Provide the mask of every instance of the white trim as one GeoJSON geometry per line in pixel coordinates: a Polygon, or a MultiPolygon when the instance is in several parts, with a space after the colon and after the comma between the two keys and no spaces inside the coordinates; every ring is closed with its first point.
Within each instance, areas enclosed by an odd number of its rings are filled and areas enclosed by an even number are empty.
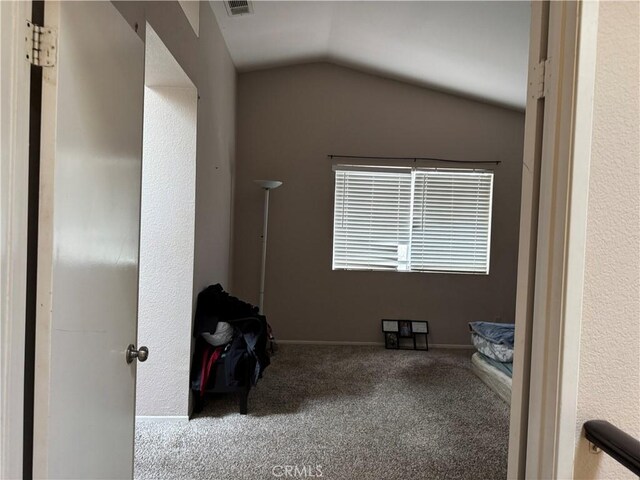
{"type": "MultiPolygon", "coordinates": [[[[330,341],[308,340],[282,340],[278,339],[275,343],[286,345],[286,344],[297,345],[325,345],[329,346],[333,345],[338,346],[384,346],[384,342],[367,342],[345,341],[330,341]]],[[[429,349],[467,349],[472,350],[475,348],[471,345],[445,344],[433,344],[429,343],[429,349]]]]}
{"type": "Polygon", "coordinates": [[[136,423],[141,422],[173,422],[171,423],[178,422],[189,422],[189,416],[136,416],[135,419],[136,423]]]}
{"type": "Polygon", "coordinates": [[[0,280],[0,478],[21,478],[23,457],[23,426],[26,286],[28,203],[29,121],[30,64],[24,59],[24,32],[26,20],[31,18],[31,2],[0,2],[1,58],[2,77],[0,81],[1,122],[0,147],[2,162],[0,172],[0,200],[1,229],[0,245],[1,255],[0,280]]]}
{"type": "MultiPolygon", "coordinates": [[[[59,65],[49,68],[43,69],[41,116],[40,175],[38,235],[36,302],[36,337],[34,385],[33,454],[33,478],[47,478],[49,466],[48,449],[50,416],[51,360],[51,339],[50,318],[53,312],[52,299],[53,265],[53,191],[57,118],[57,86],[59,65]]],[[[46,1],[45,6],[46,26],[58,29],[60,18],[60,1],[46,1]]]]}
{"type": "MultiPolygon", "coordinates": [[[[545,102],[538,99],[538,92],[534,85],[530,85],[527,94],[527,101],[525,119],[525,137],[524,141],[520,214],[519,247],[516,300],[514,354],[507,478],[511,480],[521,479],[525,477],[531,359],[531,343],[537,245],[537,229],[539,201],[542,128],[540,127],[544,111],[545,102]]],[[[546,39],[548,35],[548,10],[549,2],[531,2],[531,25],[529,47],[529,78],[536,78],[536,70],[547,54],[546,39]]]]}
{"type": "Polygon", "coordinates": [[[578,19],[577,62],[575,78],[572,87],[575,97],[573,104],[573,125],[571,137],[570,179],[568,197],[567,241],[565,257],[565,279],[563,295],[564,321],[560,351],[559,390],[556,409],[556,450],[554,470],[554,478],[573,478],[575,454],[575,428],[577,420],[578,382],[579,378],[580,346],[586,239],[587,211],[592,137],[592,128],[595,82],[598,20],[599,6],[597,2],[584,1],[579,4],[578,19]]]}
{"type": "Polygon", "coordinates": [[[528,259],[521,255],[519,266],[514,383],[508,478],[573,478],[573,472],[579,350],[583,279],[588,181],[597,25],[597,5],[586,2],[545,2],[549,10],[548,19],[542,12],[542,4],[534,4],[532,26],[543,26],[537,40],[541,58],[530,57],[530,66],[546,59],[544,101],[528,98],[525,147],[525,171],[523,175],[523,213],[530,216],[521,220],[527,228],[521,228],[521,252],[529,252],[528,259]],[[539,193],[534,184],[539,171],[539,193]],[[548,45],[545,56],[543,45],[548,45]],[[544,30],[548,24],[548,36],[544,30]],[[530,347],[530,363],[527,356],[530,347]]]}
{"type": "Polygon", "coordinates": [[[542,147],[535,283],[531,343],[531,361],[526,463],[526,478],[555,478],[555,466],[557,461],[558,405],[563,380],[562,363],[563,334],[566,318],[563,304],[570,277],[567,262],[569,243],[568,233],[571,219],[568,214],[571,203],[570,191],[574,182],[572,178],[573,162],[571,155],[574,115],[574,98],[579,7],[577,2],[550,2],[549,27],[545,90],[545,105],[542,147]]]}

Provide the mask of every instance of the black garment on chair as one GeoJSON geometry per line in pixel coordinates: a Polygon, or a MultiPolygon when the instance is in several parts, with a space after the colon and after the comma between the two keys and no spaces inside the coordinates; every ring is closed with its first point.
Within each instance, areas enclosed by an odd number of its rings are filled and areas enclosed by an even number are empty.
{"type": "MultiPolygon", "coordinates": [[[[225,365],[225,382],[228,387],[236,387],[247,386],[247,380],[253,387],[261,377],[264,370],[270,363],[267,347],[268,336],[266,318],[258,313],[258,308],[250,304],[228,294],[219,283],[208,287],[201,292],[198,296],[194,327],[194,337],[199,338],[202,333],[214,333],[217,327],[218,322],[222,321],[231,324],[234,330],[233,341],[223,360],[225,365]]],[[[192,372],[192,388],[200,382],[200,372],[202,355],[200,350],[201,342],[196,342],[192,372]]]]}

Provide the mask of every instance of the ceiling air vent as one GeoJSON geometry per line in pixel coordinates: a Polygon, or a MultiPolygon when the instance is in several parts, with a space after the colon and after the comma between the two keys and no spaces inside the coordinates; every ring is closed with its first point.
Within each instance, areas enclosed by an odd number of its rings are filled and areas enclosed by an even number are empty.
{"type": "Polygon", "coordinates": [[[248,1],[238,0],[229,0],[224,2],[226,8],[229,16],[239,16],[253,13],[253,9],[252,2],[248,1]]]}

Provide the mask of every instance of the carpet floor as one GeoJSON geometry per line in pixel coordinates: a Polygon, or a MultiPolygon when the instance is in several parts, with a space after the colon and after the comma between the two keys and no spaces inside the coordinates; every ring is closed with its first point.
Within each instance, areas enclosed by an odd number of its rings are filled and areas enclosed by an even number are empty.
{"type": "Polygon", "coordinates": [[[262,380],[249,396],[249,415],[240,416],[235,396],[222,396],[211,399],[203,412],[189,422],[139,421],[136,430],[135,479],[181,479],[250,480],[321,477],[332,480],[491,479],[506,479],[509,407],[471,372],[469,350],[394,351],[373,347],[283,345],[274,357],[262,380]]]}

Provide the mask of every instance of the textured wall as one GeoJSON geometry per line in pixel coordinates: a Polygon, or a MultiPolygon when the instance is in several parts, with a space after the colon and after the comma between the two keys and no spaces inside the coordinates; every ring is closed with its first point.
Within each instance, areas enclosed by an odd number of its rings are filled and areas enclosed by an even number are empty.
{"type": "Polygon", "coordinates": [[[640,17],[638,2],[601,2],[599,16],[593,139],[589,190],[583,316],[581,338],[575,478],[584,479],[609,479],[637,478],[605,454],[593,455],[588,452],[588,445],[581,435],[581,425],[588,419],[606,419],[638,439],[640,435],[640,181],[639,99],[640,17]]]}
{"type": "Polygon", "coordinates": [[[200,1],[196,0],[178,0],[179,4],[183,10],[196,35],[199,35],[199,19],[200,1]]]}
{"type": "Polygon", "coordinates": [[[208,285],[219,282],[227,286],[230,280],[231,222],[232,214],[232,192],[235,157],[235,125],[236,71],[208,1],[200,1],[199,38],[194,32],[179,3],[175,1],[122,1],[113,2],[130,24],[139,24],[138,34],[144,39],[144,22],[148,21],[197,88],[199,97],[198,114],[196,183],[196,218],[194,276],[194,302],[198,292],[208,285]]]}
{"type": "Polygon", "coordinates": [[[285,184],[271,194],[265,310],[278,338],[290,340],[354,341],[381,341],[380,318],[406,318],[430,320],[431,342],[443,344],[470,344],[466,322],[499,318],[508,323],[514,320],[524,114],[323,63],[240,74],[238,90],[238,153],[235,205],[233,293],[254,302],[258,300],[263,193],[251,180],[264,178],[283,180],[285,184]],[[500,160],[504,163],[496,167],[490,276],[474,275],[343,271],[331,270],[334,178],[329,153],[401,156],[424,156],[476,160],[500,160]]]}
{"type": "Polygon", "coordinates": [[[236,72],[210,6],[207,2],[201,2],[198,89],[200,96],[198,116],[198,151],[196,189],[196,223],[194,289],[194,302],[198,293],[210,284],[221,283],[228,289],[230,283],[231,243],[233,203],[232,199],[234,182],[236,109],[236,72]]]}
{"type": "Polygon", "coordinates": [[[196,134],[197,95],[194,88],[157,87],[145,89],[141,220],[138,317],[138,345],[146,345],[150,350],[150,361],[137,364],[136,415],[188,416],[189,376],[191,340],[195,204],[196,134]]]}

